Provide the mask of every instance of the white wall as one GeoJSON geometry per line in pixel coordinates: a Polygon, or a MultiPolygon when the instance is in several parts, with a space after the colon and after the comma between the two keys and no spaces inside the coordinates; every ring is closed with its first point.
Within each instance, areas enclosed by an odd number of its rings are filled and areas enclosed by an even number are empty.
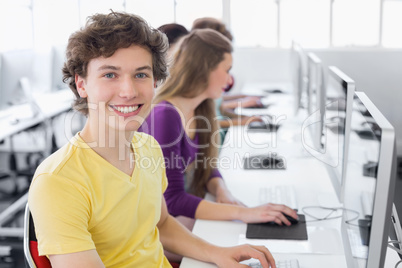
{"type": "Polygon", "coordinates": [[[277,82],[290,81],[290,53],[288,49],[277,49],[255,48],[251,49],[243,48],[235,48],[233,55],[233,62],[232,73],[234,74],[235,80],[234,88],[232,90],[233,92],[237,92],[243,89],[244,83],[255,82],[264,82],[268,81],[273,82],[277,82]]]}
{"type": "MultiPolygon", "coordinates": [[[[354,49],[336,49],[312,50],[322,61],[325,66],[335,65],[356,82],[356,90],[365,92],[395,128],[397,137],[397,149],[398,155],[402,156],[402,49],[354,49]]],[[[245,82],[281,82],[290,81],[290,51],[285,49],[241,48],[236,48],[233,54],[234,61],[233,66],[233,73],[235,77],[235,85],[234,92],[239,91],[245,82]]]]}

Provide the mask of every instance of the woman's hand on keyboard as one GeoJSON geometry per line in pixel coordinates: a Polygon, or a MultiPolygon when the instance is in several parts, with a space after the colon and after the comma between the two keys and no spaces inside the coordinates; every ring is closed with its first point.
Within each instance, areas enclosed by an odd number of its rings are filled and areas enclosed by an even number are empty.
{"type": "Polygon", "coordinates": [[[273,204],[270,203],[251,208],[245,208],[241,209],[241,213],[240,218],[243,221],[247,223],[275,222],[279,225],[291,225],[290,221],[286,218],[284,214],[288,215],[298,220],[298,216],[295,210],[287,206],[279,204],[273,204]]]}
{"type": "Polygon", "coordinates": [[[260,261],[262,267],[267,268],[271,267],[276,268],[274,259],[272,255],[268,249],[264,246],[258,246],[246,244],[232,247],[218,247],[218,249],[214,251],[214,257],[213,255],[214,263],[219,267],[229,267],[234,268],[249,267],[245,264],[240,264],[239,262],[252,258],[257,259],[260,261]]]}

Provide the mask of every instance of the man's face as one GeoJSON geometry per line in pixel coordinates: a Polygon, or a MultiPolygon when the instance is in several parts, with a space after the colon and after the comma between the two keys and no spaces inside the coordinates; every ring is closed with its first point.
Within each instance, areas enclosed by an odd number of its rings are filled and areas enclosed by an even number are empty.
{"type": "Polygon", "coordinates": [[[152,63],[152,55],[147,49],[134,45],[127,48],[119,48],[112,56],[107,58],[101,57],[93,59],[89,62],[86,79],[76,75],[76,81],[78,92],[82,98],[87,98],[89,111],[89,117],[90,123],[115,129],[121,131],[136,131],[150,112],[151,103],[154,93],[155,80],[153,76],[152,63]]]}

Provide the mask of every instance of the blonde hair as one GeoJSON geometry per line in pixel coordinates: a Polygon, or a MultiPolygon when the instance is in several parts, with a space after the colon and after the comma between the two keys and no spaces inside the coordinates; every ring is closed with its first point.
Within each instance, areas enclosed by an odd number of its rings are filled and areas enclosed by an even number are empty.
{"type": "Polygon", "coordinates": [[[194,21],[192,26],[192,30],[199,29],[207,29],[207,28],[215,30],[219,32],[225,36],[231,41],[233,41],[233,37],[230,31],[227,29],[225,24],[221,21],[215,18],[209,17],[202,17],[204,18],[199,18],[194,21]]]}
{"type": "MultiPolygon", "coordinates": [[[[183,39],[179,48],[175,55],[174,63],[170,69],[170,75],[166,81],[158,91],[155,97],[155,104],[176,96],[187,98],[193,98],[201,94],[207,89],[209,76],[212,71],[224,60],[225,53],[231,53],[233,49],[230,40],[218,32],[210,29],[202,29],[198,30],[194,30],[183,39]]],[[[205,99],[195,110],[195,115],[197,129],[210,129],[210,132],[203,131],[198,133],[199,141],[199,154],[196,155],[194,177],[190,186],[190,191],[197,196],[204,197],[206,190],[206,186],[213,168],[210,161],[216,158],[218,154],[218,147],[213,145],[218,145],[220,136],[216,134],[219,128],[216,118],[214,100],[210,99],[205,99]],[[203,160],[208,161],[207,165],[199,165],[205,162],[203,160]]]]}

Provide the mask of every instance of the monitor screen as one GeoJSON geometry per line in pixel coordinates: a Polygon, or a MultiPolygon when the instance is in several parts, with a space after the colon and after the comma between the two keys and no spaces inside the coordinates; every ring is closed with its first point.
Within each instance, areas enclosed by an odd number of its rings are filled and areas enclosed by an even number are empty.
{"type": "Polygon", "coordinates": [[[391,218],[391,211],[393,200],[395,181],[395,136],[393,127],[363,92],[356,92],[351,113],[351,127],[347,173],[344,186],[344,211],[341,230],[348,267],[353,268],[383,267],[384,263],[391,218]],[[365,130],[365,135],[358,134],[365,130]]]}
{"type": "Polygon", "coordinates": [[[323,130],[324,115],[325,95],[325,80],[323,70],[322,62],[315,54],[310,52],[307,56],[308,58],[308,77],[307,81],[308,102],[307,109],[308,107],[308,116],[314,118],[312,123],[308,126],[312,139],[313,148],[318,152],[322,152],[323,148],[322,140],[323,130]]]}
{"type": "Polygon", "coordinates": [[[32,50],[18,50],[14,51],[1,52],[0,56],[0,109],[4,109],[13,105],[16,104],[26,103],[28,100],[26,96],[22,87],[21,80],[24,77],[26,81],[32,79],[33,73],[33,64],[34,54],[32,50]]]}
{"type": "Polygon", "coordinates": [[[307,91],[307,55],[302,47],[296,42],[292,42],[291,57],[291,71],[293,88],[294,98],[294,106],[295,114],[297,114],[300,108],[306,107],[307,91]]]}
{"type": "Polygon", "coordinates": [[[326,99],[324,107],[324,122],[322,142],[324,151],[322,160],[327,168],[333,186],[337,195],[339,203],[342,203],[343,197],[343,186],[346,169],[347,158],[348,154],[348,147],[350,127],[350,112],[352,109],[353,96],[355,89],[355,84],[353,80],[335,66],[329,66],[328,71],[328,75],[326,89],[326,99]]]}
{"type": "Polygon", "coordinates": [[[62,81],[63,77],[62,70],[65,60],[65,56],[66,46],[62,45],[58,46],[54,46],[52,49],[52,65],[51,70],[52,74],[51,79],[51,90],[54,91],[60,90],[68,88],[68,85],[66,84],[62,81]]]}

